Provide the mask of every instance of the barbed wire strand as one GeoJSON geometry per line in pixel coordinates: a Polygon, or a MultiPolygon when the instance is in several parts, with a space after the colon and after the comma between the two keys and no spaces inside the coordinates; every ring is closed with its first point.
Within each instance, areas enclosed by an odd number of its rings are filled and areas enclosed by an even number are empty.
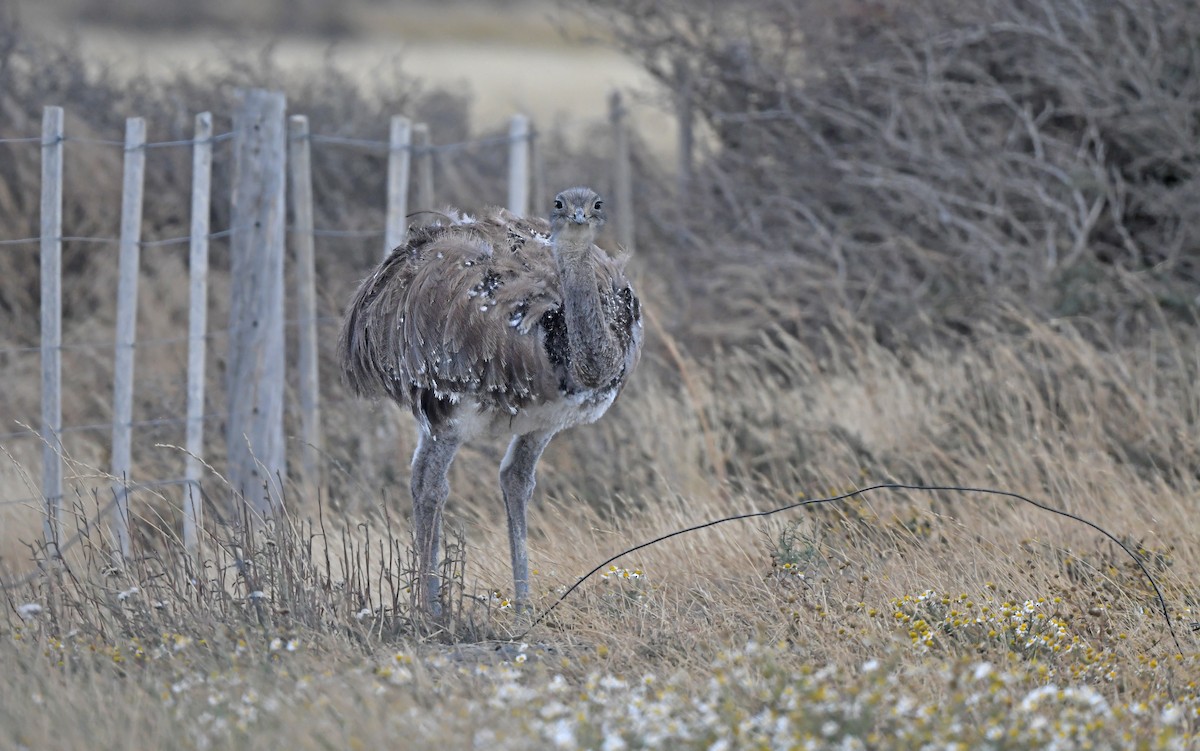
{"type": "MultiPolygon", "coordinates": [[[[169,478],[167,479],[143,482],[139,483],[130,483],[124,486],[124,489],[131,491],[151,489],[176,485],[186,485],[193,481],[183,478],[169,478]]],[[[20,499],[0,501],[0,506],[11,505],[18,505],[45,504],[46,500],[44,497],[39,496],[20,499]]],[[[44,508],[39,508],[38,511],[44,511],[44,508]]]]}
{"type": "MultiPolygon", "coordinates": [[[[411,144],[401,150],[407,150],[416,155],[457,151],[477,146],[500,145],[513,143],[519,141],[531,139],[535,136],[531,133],[523,136],[489,136],[442,144],[421,145],[411,144]]],[[[345,146],[377,151],[385,153],[392,151],[392,144],[387,141],[315,134],[308,134],[307,139],[312,143],[345,146]]],[[[302,136],[296,140],[302,140],[306,137],[302,136]]]]}
{"type": "MultiPolygon", "coordinates": [[[[57,349],[67,351],[109,350],[115,348],[115,341],[104,341],[62,343],[57,349]]],[[[192,339],[190,334],[137,340],[134,344],[135,349],[181,343],[192,339]]],[[[309,318],[292,318],[284,320],[284,327],[296,327],[311,320],[321,325],[329,325],[340,322],[340,318],[336,316],[316,316],[309,318]]],[[[37,345],[14,345],[0,348],[0,356],[39,353],[44,348],[37,345]]],[[[210,330],[201,338],[208,340],[228,336],[239,330],[241,326],[232,326],[225,328],[210,330]]]]}
{"type": "MultiPolygon", "coordinates": [[[[386,235],[385,229],[360,229],[314,228],[312,232],[313,237],[336,238],[371,238],[386,235]]],[[[138,245],[142,248],[153,248],[190,243],[194,239],[190,234],[171,237],[139,241],[138,245]]],[[[115,245],[120,245],[120,239],[115,237],[75,236],[63,236],[56,239],[62,242],[73,242],[115,245]]],[[[0,246],[39,245],[42,240],[41,236],[28,237],[0,240],[0,246]]],[[[228,238],[240,231],[252,229],[250,226],[238,228],[230,228],[209,233],[205,237],[210,240],[218,240],[228,238]]],[[[287,233],[295,233],[295,226],[289,225],[284,228],[287,233]]]]}
{"type": "MultiPolygon", "coordinates": [[[[183,425],[189,422],[189,418],[183,417],[162,417],[130,422],[130,427],[156,427],[168,425],[183,425]]],[[[59,431],[60,435],[98,430],[111,429],[115,423],[106,422],[62,427],[59,431]]],[[[41,432],[34,430],[21,430],[0,435],[0,440],[32,437],[41,438],[41,432]]],[[[229,413],[211,413],[199,417],[203,421],[208,421],[227,418],[229,413]]]]}
{"type": "MultiPolygon", "coordinates": [[[[150,490],[162,487],[178,485],[195,485],[207,502],[207,496],[199,482],[186,478],[171,478],[169,479],[136,483],[123,482],[120,491],[113,489],[113,497],[101,508],[97,508],[96,519],[107,517],[120,499],[140,490],[150,490]]],[[[10,590],[24,586],[46,572],[47,558],[37,562],[35,568],[25,574],[9,580],[0,579],[0,590],[10,590]]],[[[52,558],[61,561],[63,557],[75,544],[89,535],[93,525],[85,514],[79,514],[83,519],[83,525],[64,543],[58,546],[52,558]]],[[[217,516],[221,517],[218,510],[213,508],[217,516]]],[[[39,502],[43,499],[31,499],[39,502]]]]}
{"type": "MultiPolygon", "coordinates": [[[[442,144],[420,145],[412,144],[405,148],[415,153],[439,152],[459,150],[477,146],[500,145],[536,138],[536,131],[531,131],[525,135],[517,136],[508,135],[486,136],[442,144]]],[[[351,147],[388,152],[393,148],[390,141],[311,133],[306,136],[299,136],[300,140],[307,139],[312,143],[351,147]]],[[[61,142],[125,148],[124,140],[69,136],[64,135],[50,142],[45,141],[39,136],[0,138],[0,144],[26,144],[53,145],[61,142]]],[[[182,139],[146,142],[135,148],[148,150],[153,149],[194,146],[202,143],[217,144],[236,137],[234,132],[225,132],[206,139],[182,139]]],[[[763,112],[754,114],[775,114],[763,112]]]]}
{"type": "Polygon", "coordinates": [[[949,485],[927,485],[900,483],[881,483],[829,497],[802,500],[770,510],[744,513],[713,520],[671,532],[622,551],[597,565],[571,585],[518,636],[511,641],[520,642],[573,592],[589,578],[622,557],[672,538],[729,522],[770,516],[799,508],[834,503],[879,490],[900,490],[930,492],[950,492],[998,496],[1020,501],[1040,509],[1084,524],[1102,534],[1119,547],[1132,559],[1153,589],[1168,629],[1179,655],[1183,651],[1166,603],[1158,584],[1137,554],[1118,538],[1092,521],[1007,490],[949,485]]]}
{"type": "MultiPolygon", "coordinates": [[[[0,138],[0,144],[27,144],[52,145],[60,143],[76,143],[84,145],[94,145],[118,147],[124,148],[125,142],[121,140],[69,136],[65,135],[48,142],[39,136],[0,138]]],[[[206,139],[187,139],[147,142],[137,147],[143,149],[150,149],[192,146],[205,143],[212,144],[220,143],[233,138],[235,134],[231,132],[225,132],[206,139]]]]}

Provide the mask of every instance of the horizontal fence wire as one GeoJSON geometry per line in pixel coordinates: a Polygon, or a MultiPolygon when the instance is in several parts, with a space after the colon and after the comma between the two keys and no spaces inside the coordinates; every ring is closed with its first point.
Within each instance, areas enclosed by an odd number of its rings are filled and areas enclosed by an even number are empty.
{"type": "MultiPolygon", "coordinates": [[[[116,346],[114,341],[73,342],[61,344],[58,349],[68,351],[113,350],[116,346]]],[[[184,335],[151,338],[135,340],[134,349],[138,349],[186,342],[193,338],[189,335],[184,335]]],[[[0,347],[0,356],[30,354],[41,352],[43,347],[36,345],[0,347]]],[[[238,327],[232,327],[210,330],[201,338],[211,340],[227,336],[234,332],[238,327]]],[[[321,325],[328,325],[340,322],[340,318],[333,316],[319,316],[311,320],[321,325]]],[[[288,327],[294,327],[306,322],[309,319],[286,319],[283,324],[288,327]]]]}
{"type": "Polygon", "coordinates": [[[527,140],[533,140],[534,136],[532,130],[528,135],[514,137],[509,135],[482,138],[418,148],[418,152],[444,153],[463,150],[477,146],[506,145],[527,140]]]}
{"type": "MultiPolygon", "coordinates": [[[[134,492],[144,490],[151,490],[163,487],[189,485],[196,481],[185,478],[171,478],[167,479],[134,483],[128,483],[122,486],[126,492],[134,492]]],[[[46,503],[43,497],[29,497],[20,499],[0,500],[0,506],[42,504],[46,503]]],[[[44,505],[36,509],[44,513],[44,505]]]]}
{"type": "MultiPolygon", "coordinates": [[[[337,238],[373,238],[385,235],[385,230],[377,229],[358,230],[354,229],[315,228],[312,232],[314,237],[337,238]]],[[[190,243],[193,239],[190,234],[171,237],[139,241],[138,246],[142,248],[157,248],[190,243]]],[[[70,242],[115,245],[120,245],[120,239],[115,237],[64,236],[57,239],[65,243],[70,242]]],[[[0,246],[40,245],[42,237],[31,237],[0,240],[0,246]]],[[[206,234],[208,240],[218,240],[228,238],[237,232],[240,228],[230,228],[206,234]]],[[[291,234],[295,232],[294,227],[289,226],[284,229],[291,234]]]]}
{"type": "MultiPolygon", "coordinates": [[[[168,417],[163,417],[130,422],[130,426],[135,428],[158,427],[176,425],[184,425],[188,422],[188,418],[168,417]]],[[[89,424],[63,427],[59,432],[60,435],[110,429],[114,426],[111,422],[89,424]]],[[[7,440],[23,438],[41,437],[41,432],[34,430],[21,430],[0,434],[0,440],[7,440]]],[[[227,418],[229,413],[213,413],[201,416],[201,420],[205,422],[227,418]]]]}
{"type": "MultiPolygon", "coordinates": [[[[382,237],[387,233],[383,230],[350,230],[328,229],[315,229],[311,232],[314,237],[335,238],[371,238],[382,237]]],[[[290,227],[287,231],[294,232],[290,227]]]]}
{"type": "Polygon", "coordinates": [[[391,144],[386,141],[327,135],[311,134],[306,136],[290,137],[294,140],[302,140],[306,138],[312,143],[335,145],[386,152],[390,150],[391,144]]]}
{"type": "MultiPolygon", "coordinates": [[[[507,145],[520,141],[533,141],[537,135],[535,130],[521,136],[501,135],[433,145],[410,145],[403,147],[415,155],[444,154],[479,147],[507,145]]],[[[62,136],[48,143],[41,136],[0,138],[0,145],[38,145],[43,147],[60,143],[110,147],[129,151],[124,140],[62,136]]],[[[385,154],[397,148],[387,141],[317,134],[305,136],[313,143],[362,149],[385,154]]],[[[143,143],[133,148],[144,150],[190,147],[202,143],[216,144],[234,138],[232,131],[202,139],[184,139],[143,143]]],[[[312,237],[356,239],[378,238],[386,235],[385,230],[317,228],[312,230],[312,237]]],[[[188,418],[163,417],[130,422],[130,427],[149,428],[187,425],[188,418]]],[[[139,241],[139,247],[156,248],[188,244],[194,239],[189,235],[139,241]]],[[[116,347],[114,341],[62,343],[58,350],[111,350],[116,347]]],[[[120,245],[120,239],[115,237],[64,236],[57,239],[65,243],[86,243],[102,245],[120,245]]],[[[193,337],[185,335],[138,340],[134,348],[144,348],[188,341],[193,337]]],[[[130,491],[189,483],[187,479],[174,478],[126,485],[130,491]]],[[[112,429],[113,422],[61,427],[59,435],[112,429]]],[[[0,247],[40,246],[44,238],[38,237],[0,239],[0,247]]],[[[312,319],[295,319],[284,321],[285,326],[292,327],[313,321],[320,325],[334,325],[341,321],[336,316],[319,316],[312,319]]],[[[39,346],[0,347],[0,355],[37,353],[44,349],[39,346]]],[[[27,438],[42,438],[41,433],[33,429],[0,434],[0,440],[27,438]]],[[[40,497],[0,501],[0,506],[39,505],[46,501],[40,497]]],[[[214,240],[230,237],[238,228],[230,228],[208,234],[207,239],[214,240]]],[[[212,339],[229,335],[236,327],[206,332],[203,339],[212,339]]],[[[203,415],[200,420],[207,421],[229,418],[225,412],[203,415]]],[[[295,233],[294,227],[287,227],[289,233],[295,233]]]]}
{"type": "MultiPolygon", "coordinates": [[[[476,146],[503,145],[536,138],[536,131],[531,130],[528,134],[520,136],[503,135],[483,137],[448,143],[423,146],[414,144],[404,147],[415,153],[424,153],[460,150],[476,146]]],[[[389,141],[312,133],[303,137],[313,143],[342,146],[387,152],[393,148],[389,141]]],[[[166,148],[192,146],[203,143],[217,144],[233,138],[235,133],[227,132],[205,139],[182,139],[144,143],[134,148],[148,150],[166,148]]],[[[124,148],[126,143],[122,140],[64,136],[51,143],[72,143],[118,147],[124,148]]],[[[28,137],[0,138],[0,144],[32,144],[47,145],[39,135],[28,137]]]]}
{"type": "MultiPolygon", "coordinates": [[[[84,145],[94,145],[118,147],[125,148],[125,142],[121,140],[81,137],[64,136],[49,142],[43,141],[42,136],[31,136],[27,137],[0,138],[0,144],[28,144],[51,145],[59,143],[76,143],[84,145]]],[[[153,149],[192,146],[204,143],[216,144],[233,138],[233,132],[226,132],[207,139],[186,139],[152,142],[147,142],[138,146],[133,150],[142,149],[153,149]]]]}
{"type": "Polygon", "coordinates": [[[184,139],[168,141],[152,142],[148,142],[142,145],[141,148],[150,149],[192,146],[202,144],[216,144],[234,138],[234,132],[225,132],[227,133],[218,134],[206,139],[184,139]]]}
{"type": "MultiPolygon", "coordinates": [[[[537,131],[531,131],[528,135],[516,137],[509,135],[487,137],[427,146],[410,145],[406,148],[414,154],[447,153],[479,146],[506,145],[522,140],[534,140],[537,131]]],[[[314,143],[335,145],[377,150],[385,153],[391,150],[391,144],[386,141],[317,134],[308,134],[307,139],[314,143]]],[[[139,147],[147,149],[190,146],[200,143],[218,143],[232,138],[234,133],[228,132],[206,139],[187,139],[146,143],[139,147]]],[[[315,237],[338,238],[371,238],[385,236],[385,230],[360,230],[316,229],[312,232],[315,237]]],[[[173,237],[140,241],[139,247],[152,248],[186,244],[192,240],[190,236],[173,237]]],[[[119,245],[121,239],[112,237],[64,236],[58,239],[65,242],[119,245]]],[[[99,145],[124,146],[124,141],[104,139],[63,137],[60,142],[99,145]]],[[[43,239],[39,236],[0,240],[0,248],[27,245],[39,245],[43,239]]],[[[41,137],[0,138],[0,144],[41,143],[41,137]]],[[[208,234],[208,239],[219,239],[228,237],[234,233],[233,228],[208,234]]]]}
{"type": "MultiPolygon", "coordinates": [[[[515,137],[510,135],[484,137],[455,142],[425,146],[414,144],[399,148],[396,150],[406,150],[416,155],[431,153],[443,153],[463,150],[478,146],[505,145],[526,140],[533,140],[537,134],[532,130],[529,134],[515,137]]],[[[310,134],[306,136],[294,137],[298,141],[306,138],[312,143],[344,146],[389,153],[392,149],[391,143],[387,141],[315,134],[310,134]]]]}

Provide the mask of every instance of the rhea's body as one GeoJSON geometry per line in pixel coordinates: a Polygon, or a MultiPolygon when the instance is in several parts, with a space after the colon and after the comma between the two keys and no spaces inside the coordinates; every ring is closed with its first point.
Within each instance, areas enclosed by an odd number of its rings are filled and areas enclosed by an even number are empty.
{"type": "Polygon", "coordinates": [[[643,337],[640,304],[619,262],[594,245],[595,233],[604,220],[602,200],[587,188],[575,188],[558,195],[550,220],[518,217],[500,208],[476,219],[448,210],[430,225],[413,230],[406,244],[392,252],[360,287],[346,312],[338,352],[345,381],[360,396],[386,396],[411,409],[420,426],[421,440],[413,460],[414,525],[427,605],[436,611],[437,582],[431,580],[440,535],[441,511],[449,491],[445,475],[460,443],[479,436],[513,436],[501,469],[518,601],[529,594],[525,544],[525,508],[533,488],[535,464],[552,436],[562,430],[599,419],[614,401],[639,360],[643,337]]]}

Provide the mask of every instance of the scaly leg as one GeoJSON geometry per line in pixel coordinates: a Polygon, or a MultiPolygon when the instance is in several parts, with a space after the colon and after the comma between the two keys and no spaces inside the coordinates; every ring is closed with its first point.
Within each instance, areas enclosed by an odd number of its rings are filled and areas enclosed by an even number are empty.
{"type": "Polygon", "coordinates": [[[500,481],[506,507],[516,602],[520,607],[529,603],[529,573],[527,547],[527,507],[535,485],[535,471],[537,462],[554,434],[553,432],[538,432],[514,437],[501,464],[500,481]]]}
{"type": "Polygon", "coordinates": [[[442,531],[442,514],[449,492],[448,470],[461,443],[461,438],[451,433],[434,436],[422,430],[412,464],[411,486],[413,501],[414,542],[416,546],[418,567],[416,585],[418,589],[418,603],[429,615],[440,615],[438,562],[439,548],[442,531]]]}

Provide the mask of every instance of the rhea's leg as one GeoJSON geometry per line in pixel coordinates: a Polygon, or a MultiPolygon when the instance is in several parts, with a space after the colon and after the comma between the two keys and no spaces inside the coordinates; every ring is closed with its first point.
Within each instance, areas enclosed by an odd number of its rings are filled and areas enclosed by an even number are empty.
{"type": "Polygon", "coordinates": [[[527,604],[529,597],[529,573],[527,547],[527,507],[535,485],[535,471],[537,462],[554,434],[553,432],[538,432],[514,437],[501,464],[500,473],[500,482],[506,508],[516,600],[519,605],[527,604]]]}
{"type": "Polygon", "coordinates": [[[411,486],[413,501],[414,542],[416,546],[418,569],[417,573],[418,603],[429,614],[440,615],[438,565],[439,548],[442,530],[442,514],[449,492],[448,471],[462,439],[451,433],[434,435],[422,430],[412,464],[411,486]]]}

